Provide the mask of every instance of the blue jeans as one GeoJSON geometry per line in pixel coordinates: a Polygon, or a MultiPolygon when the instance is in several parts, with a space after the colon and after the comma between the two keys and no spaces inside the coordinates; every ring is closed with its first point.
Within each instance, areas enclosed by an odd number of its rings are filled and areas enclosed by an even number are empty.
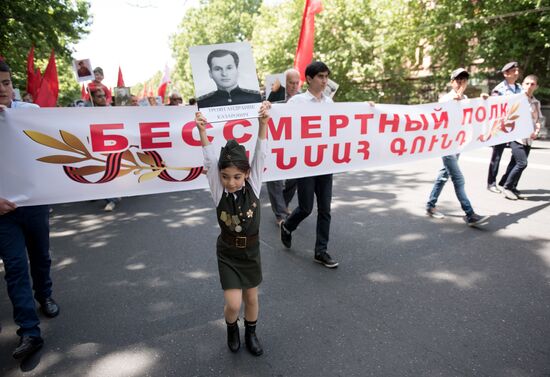
{"type": "Polygon", "coordinates": [[[14,321],[20,328],[16,331],[18,335],[40,336],[39,322],[33,297],[40,301],[50,297],[52,282],[50,276],[51,259],[49,253],[49,207],[45,206],[37,206],[21,207],[0,217],[0,258],[4,261],[5,278],[7,285],[8,294],[13,306],[14,321]]]}
{"type": "Polygon", "coordinates": [[[440,171],[433,188],[428,202],[427,203],[427,209],[433,208],[435,207],[439,196],[443,188],[449,177],[450,177],[453,183],[456,195],[464,211],[468,216],[474,213],[474,211],[469,200],[466,195],[464,188],[465,181],[462,173],[459,167],[458,162],[459,154],[455,155],[451,155],[442,157],[444,166],[440,171]]]}
{"type": "Polygon", "coordinates": [[[285,222],[285,227],[291,232],[295,230],[301,222],[313,212],[314,198],[317,197],[317,221],[315,251],[316,255],[327,250],[330,229],[331,215],[332,190],[333,178],[332,174],[301,178],[297,179],[298,205],[285,222]]]}

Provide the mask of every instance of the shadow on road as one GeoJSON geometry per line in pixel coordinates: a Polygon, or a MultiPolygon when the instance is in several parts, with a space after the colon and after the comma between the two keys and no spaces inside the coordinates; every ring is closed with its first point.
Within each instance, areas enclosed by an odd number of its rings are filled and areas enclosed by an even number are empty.
{"type": "MultiPolygon", "coordinates": [[[[452,214],[443,222],[424,217],[422,204],[433,180],[425,180],[416,172],[381,170],[335,175],[330,252],[341,263],[337,270],[327,270],[312,262],[315,230],[315,215],[305,220],[294,234],[292,249],[282,247],[264,187],[261,234],[264,281],[260,287],[261,312],[258,332],[267,353],[255,359],[243,350],[235,355],[226,350],[221,298],[214,245],[218,230],[210,193],[205,190],[125,198],[113,213],[102,212],[102,202],[86,202],[56,205],[51,219],[54,292],[63,310],[59,318],[41,321],[46,344],[39,354],[20,365],[10,358],[17,340],[6,294],[0,295],[0,375],[5,376],[276,376],[416,376],[494,375],[537,376],[550,371],[550,308],[550,236],[524,237],[510,235],[504,230],[548,209],[549,202],[515,212],[502,210],[482,232],[470,228],[452,214]]],[[[532,200],[547,201],[548,190],[526,191],[532,200]]]]}

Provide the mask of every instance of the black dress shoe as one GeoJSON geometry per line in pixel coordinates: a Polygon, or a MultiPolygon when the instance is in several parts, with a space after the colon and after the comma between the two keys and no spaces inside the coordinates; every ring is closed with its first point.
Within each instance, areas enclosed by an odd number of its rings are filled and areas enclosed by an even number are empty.
{"type": "Polygon", "coordinates": [[[280,237],[283,244],[286,248],[291,248],[292,241],[292,237],[291,232],[286,229],[285,225],[285,221],[282,221],[280,225],[280,237]]]}
{"type": "Polygon", "coordinates": [[[263,349],[257,337],[255,332],[256,326],[256,322],[249,322],[245,321],[245,342],[247,350],[254,356],[259,356],[263,354],[263,349]]]}
{"type": "Polygon", "coordinates": [[[49,297],[39,302],[41,306],[41,310],[46,317],[52,318],[56,317],[59,313],[59,307],[57,303],[55,302],[53,298],[49,297]]]}
{"type": "Polygon", "coordinates": [[[29,356],[40,349],[43,345],[43,339],[40,337],[25,336],[21,336],[19,345],[16,348],[13,353],[13,357],[16,359],[21,359],[29,356]]]}
{"type": "Polygon", "coordinates": [[[233,323],[227,323],[227,321],[226,320],[227,328],[227,343],[229,348],[232,352],[236,352],[239,350],[240,346],[240,337],[239,333],[238,320],[233,323]]]}

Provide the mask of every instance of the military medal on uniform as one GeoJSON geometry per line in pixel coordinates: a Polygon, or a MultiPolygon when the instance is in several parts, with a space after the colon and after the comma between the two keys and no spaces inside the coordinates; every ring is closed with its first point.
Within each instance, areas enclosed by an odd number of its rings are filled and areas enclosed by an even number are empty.
{"type": "Polygon", "coordinates": [[[254,210],[256,209],[257,205],[254,201],[248,210],[243,214],[240,207],[238,208],[239,210],[238,214],[232,215],[225,211],[221,211],[220,215],[220,219],[229,229],[239,233],[243,231],[242,222],[245,222],[247,218],[250,219],[254,216],[254,210]]]}

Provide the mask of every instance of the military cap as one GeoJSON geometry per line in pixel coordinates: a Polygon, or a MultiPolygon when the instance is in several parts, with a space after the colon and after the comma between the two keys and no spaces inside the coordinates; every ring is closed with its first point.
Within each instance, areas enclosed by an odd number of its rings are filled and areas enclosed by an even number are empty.
{"type": "Polygon", "coordinates": [[[240,161],[244,161],[248,162],[248,157],[246,156],[246,152],[245,147],[241,145],[234,139],[227,140],[226,146],[221,148],[220,156],[219,161],[220,163],[240,161]]]}
{"type": "Polygon", "coordinates": [[[519,68],[518,63],[516,62],[510,62],[503,66],[503,69],[502,67],[501,72],[504,72],[510,69],[515,68],[519,68]]]}

